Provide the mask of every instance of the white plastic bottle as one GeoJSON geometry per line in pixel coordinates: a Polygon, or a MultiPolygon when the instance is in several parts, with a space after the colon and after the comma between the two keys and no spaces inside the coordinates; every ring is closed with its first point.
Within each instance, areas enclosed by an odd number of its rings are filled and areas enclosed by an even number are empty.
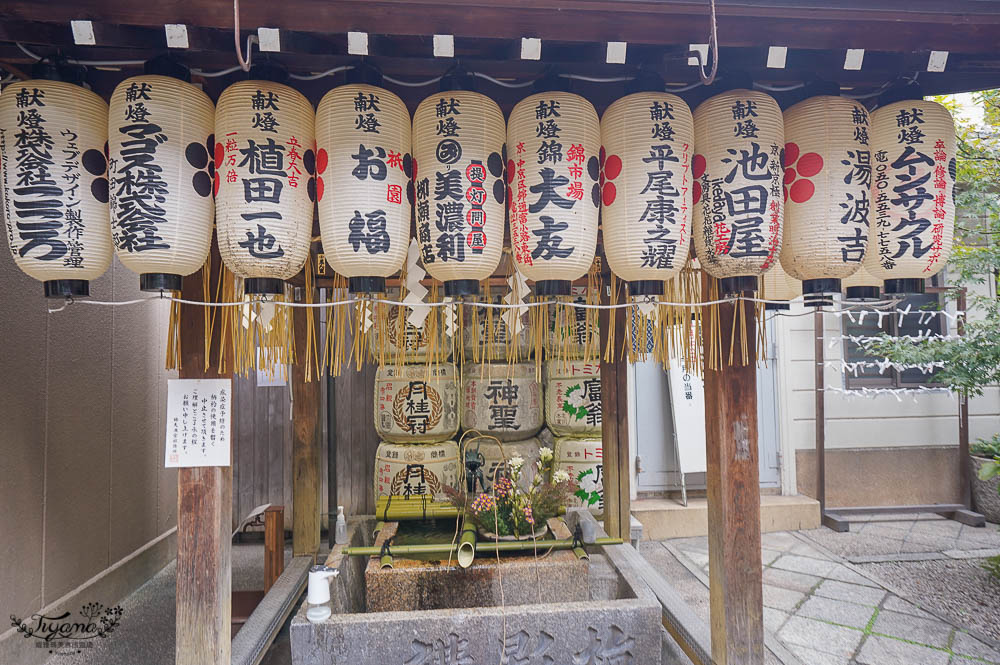
{"type": "Polygon", "coordinates": [[[337,516],[335,529],[335,544],[347,544],[347,526],[343,506],[337,506],[337,516]]]}

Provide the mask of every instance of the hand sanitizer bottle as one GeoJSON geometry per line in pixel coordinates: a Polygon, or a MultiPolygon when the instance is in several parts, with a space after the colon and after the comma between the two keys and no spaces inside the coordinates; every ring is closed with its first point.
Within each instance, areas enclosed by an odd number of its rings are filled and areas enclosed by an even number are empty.
{"type": "Polygon", "coordinates": [[[335,544],[347,544],[347,529],[346,520],[344,514],[344,510],[343,506],[337,506],[337,516],[335,529],[335,544]]]}

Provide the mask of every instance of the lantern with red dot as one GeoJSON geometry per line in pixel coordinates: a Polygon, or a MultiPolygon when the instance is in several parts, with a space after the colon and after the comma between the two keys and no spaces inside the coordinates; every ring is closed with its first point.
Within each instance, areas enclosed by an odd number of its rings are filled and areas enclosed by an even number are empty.
{"type": "Polygon", "coordinates": [[[871,175],[870,123],[867,110],[856,101],[838,96],[818,95],[799,102],[784,112],[785,142],[784,162],[785,234],[780,260],[783,267],[792,277],[801,280],[806,304],[817,305],[830,302],[822,296],[841,292],[841,280],[855,273],[863,261],[868,240],[871,175]]]}
{"type": "Polygon", "coordinates": [[[630,295],[659,295],[663,293],[663,282],[679,273],[687,259],[691,232],[690,221],[692,178],[689,168],[694,140],[693,118],[689,108],[679,97],[661,92],[638,92],[619,99],[609,106],[601,120],[602,147],[600,155],[603,241],[609,267],[620,277],[629,282],[630,295]]]}
{"type": "Polygon", "coordinates": [[[535,295],[570,295],[573,280],[586,275],[595,258],[600,200],[595,191],[599,178],[600,123],[593,105],[585,99],[572,93],[554,91],[534,94],[519,102],[512,111],[508,123],[507,142],[511,159],[508,168],[513,173],[510,209],[510,227],[512,251],[519,272],[535,282],[535,295]]]}
{"type": "Polygon", "coordinates": [[[179,78],[151,74],[126,79],[117,86],[110,99],[109,124],[109,173],[112,195],[110,202],[112,234],[117,255],[125,266],[140,275],[140,289],[147,291],[181,291],[183,276],[200,270],[210,249],[215,206],[212,193],[215,109],[211,100],[202,90],[179,78]]]}
{"type": "Polygon", "coordinates": [[[505,224],[505,186],[504,179],[506,127],[501,109],[493,100],[477,92],[453,90],[432,95],[419,104],[414,114],[412,131],[414,159],[421,171],[415,178],[416,204],[416,229],[423,267],[432,277],[443,281],[447,297],[479,294],[479,281],[492,275],[501,259],[505,224]]]}
{"type": "Polygon", "coordinates": [[[6,85],[0,98],[0,159],[2,165],[0,203],[4,213],[7,237],[14,262],[27,275],[44,283],[45,297],[88,296],[90,281],[101,276],[110,267],[112,246],[108,223],[107,139],[108,133],[108,106],[100,96],[78,85],[60,80],[32,79],[6,85]]]}
{"type": "Polygon", "coordinates": [[[285,85],[265,80],[249,80],[233,84],[220,95],[216,111],[216,213],[218,244],[223,261],[234,274],[244,278],[244,293],[279,294],[284,292],[284,281],[302,270],[310,248],[314,206],[309,185],[310,176],[305,164],[314,160],[310,153],[314,145],[314,113],[310,102],[300,93],[285,85]]]}
{"type": "Polygon", "coordinates": [[[948,110],[941,104],[919,98],[920,90],[889,91],[898,101],[882,100],[883,104],[871,114],[873,169],[871,245],[865,265],[872,275],[883,280],[883,292],[888,295],[923,293],[926,278],[932,277],[944,267],[950,255],[955,221],[954,187],[956,176],[956,139],[954,122],[948,110]],[[911,94],[918,98],[905,98],[911,94]]]}
{"type": "Polygon", "coordinates": [[[782,115],[776,100],[763,93],[746,89],[736,89],[712,97],[698,106],[693,115],[695,151],[691,173],[695,177],[693,221],[695,251],[704,270],[720,280],[721,292],[727,296],[757,291],[757,277],[767,271],[778,259],[781,248],[783,207],[781,154],[784,144],[782,115]]]}
{"type": "MultiPolygon", "coordinates": [[[[410,116],[402,100],[390,91],[369,84],[350,84],[336,88],[325,95],[318,106],[316,120],[319,178],[317,184],[319,219],[325,255],[334,271],[348,278],[351,292],[385,292],[385,279],[401,269],[407,254],[413,192],[409,186],[413,169],[410,116]]],[[[442,137],[441,155],[446,161],[460,158],[461,147],[455,141],[442,137]]],[[[442,197],[431,191],[437,203],[456,202],[453,197],[442,197]]],[[[436,223],[445,225],[446,219],[442,218],[436,223]]],[[[456,195],[464,199],[464,189],[456,195]]]]}

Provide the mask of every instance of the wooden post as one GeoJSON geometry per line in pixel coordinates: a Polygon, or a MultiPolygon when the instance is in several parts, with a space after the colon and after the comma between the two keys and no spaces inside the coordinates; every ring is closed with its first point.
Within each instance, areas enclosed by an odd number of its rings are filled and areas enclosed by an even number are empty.
{"type": "MultiPolygon", "coordinates": [[[[627,390],[627,359],[622,358],[621,351],[626,341],[626,328],[628,321],[625,307],[614,310],[601,310],[599,315],[600,341],[600,354],[607,348],[610,321],[614,316],[616,341],[612,362],[602,358],[600,374],[602,389],[602,437],[604,512],[604,527],[609,536],[628,540],[630,533],[630,493],[627,390]]],[[[609,292],[610,277],[608,273],[601,295],[602,304],[624,302],[624,283],[619,281],[614,293],[609,292]]]]}
{"type": "Polygon", "coordinates": [[[285,539],[284,524],[284,509],[280,506],[271,506],[266,509],[264,514],[265,522],[265,569],[264,592],[267,593],[284,570],[284,543],[285,539]]]}
{"type": "Polygon", "coordinates": [[[319,330],[318,322],[315,322],[315,310],[310,308],[294,308],[295,363],[292,369],[293,429],[293,490],[292,494],[293,544],[293,556],[314,555],[319,548],[321,524],[320,473],[320,453],[317,436],[317,428],[319,412],[320,384],[314,368],[312,380],[305,382],[305,373],[310,357],[306,344],[306,330],[308,317],[313,317],[317,334],[319,330]]]}
{"type": "MultiPolygon", "coordinates": [[[[705,369],[708,516],[709,520],[710,606],[712,657],[717,665],[762,665],[764,661],[759,479],[757,437],[756,354],[755,311],[751,302],[719,305],[722,357],[718,369],[705,369]],[[742,359],[740,321],[745,328],[748,357],[742,359]],[[733,364],[729,365],[729,350],[733,335],[737,336],[733,364]]],[[[708,293],[708,280],[713,279],[705,275],[703,293],[708,293]]]]}
{"type": "MultiPolygon", "coordinates": [[[[231,566],[232,490],[232,466],[183,468],[178,470],[178,490],[175,661],[176,665],[229,665],[231,656],[231,566]]],[[[232,378],[232,372],[221,374],[214,368],[204,371],[205,347],[204,307],[185,305],[181,307],[180,336],[180,378],[232,378]]],[[[202,272],[184,278],[182,295],[185,299],[203,301],[202,272]]],[[[222,263],[213,240],[210,284],[214,295],[216,278],[222,263]]],[[[218,314],[210,346],[210,357],[214,362],[220,343],[218,314]]]]}

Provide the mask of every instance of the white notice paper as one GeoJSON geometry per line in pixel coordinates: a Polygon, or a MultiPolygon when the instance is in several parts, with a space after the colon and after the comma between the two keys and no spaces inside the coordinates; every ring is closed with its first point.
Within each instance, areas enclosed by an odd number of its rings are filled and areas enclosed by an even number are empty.
{"type": "Polygon", "coordinates": [[[168,392],[165,467],[230,466],[230,433],[232,398],[232,379],[175,379],[168,381],[168,392]]]}

